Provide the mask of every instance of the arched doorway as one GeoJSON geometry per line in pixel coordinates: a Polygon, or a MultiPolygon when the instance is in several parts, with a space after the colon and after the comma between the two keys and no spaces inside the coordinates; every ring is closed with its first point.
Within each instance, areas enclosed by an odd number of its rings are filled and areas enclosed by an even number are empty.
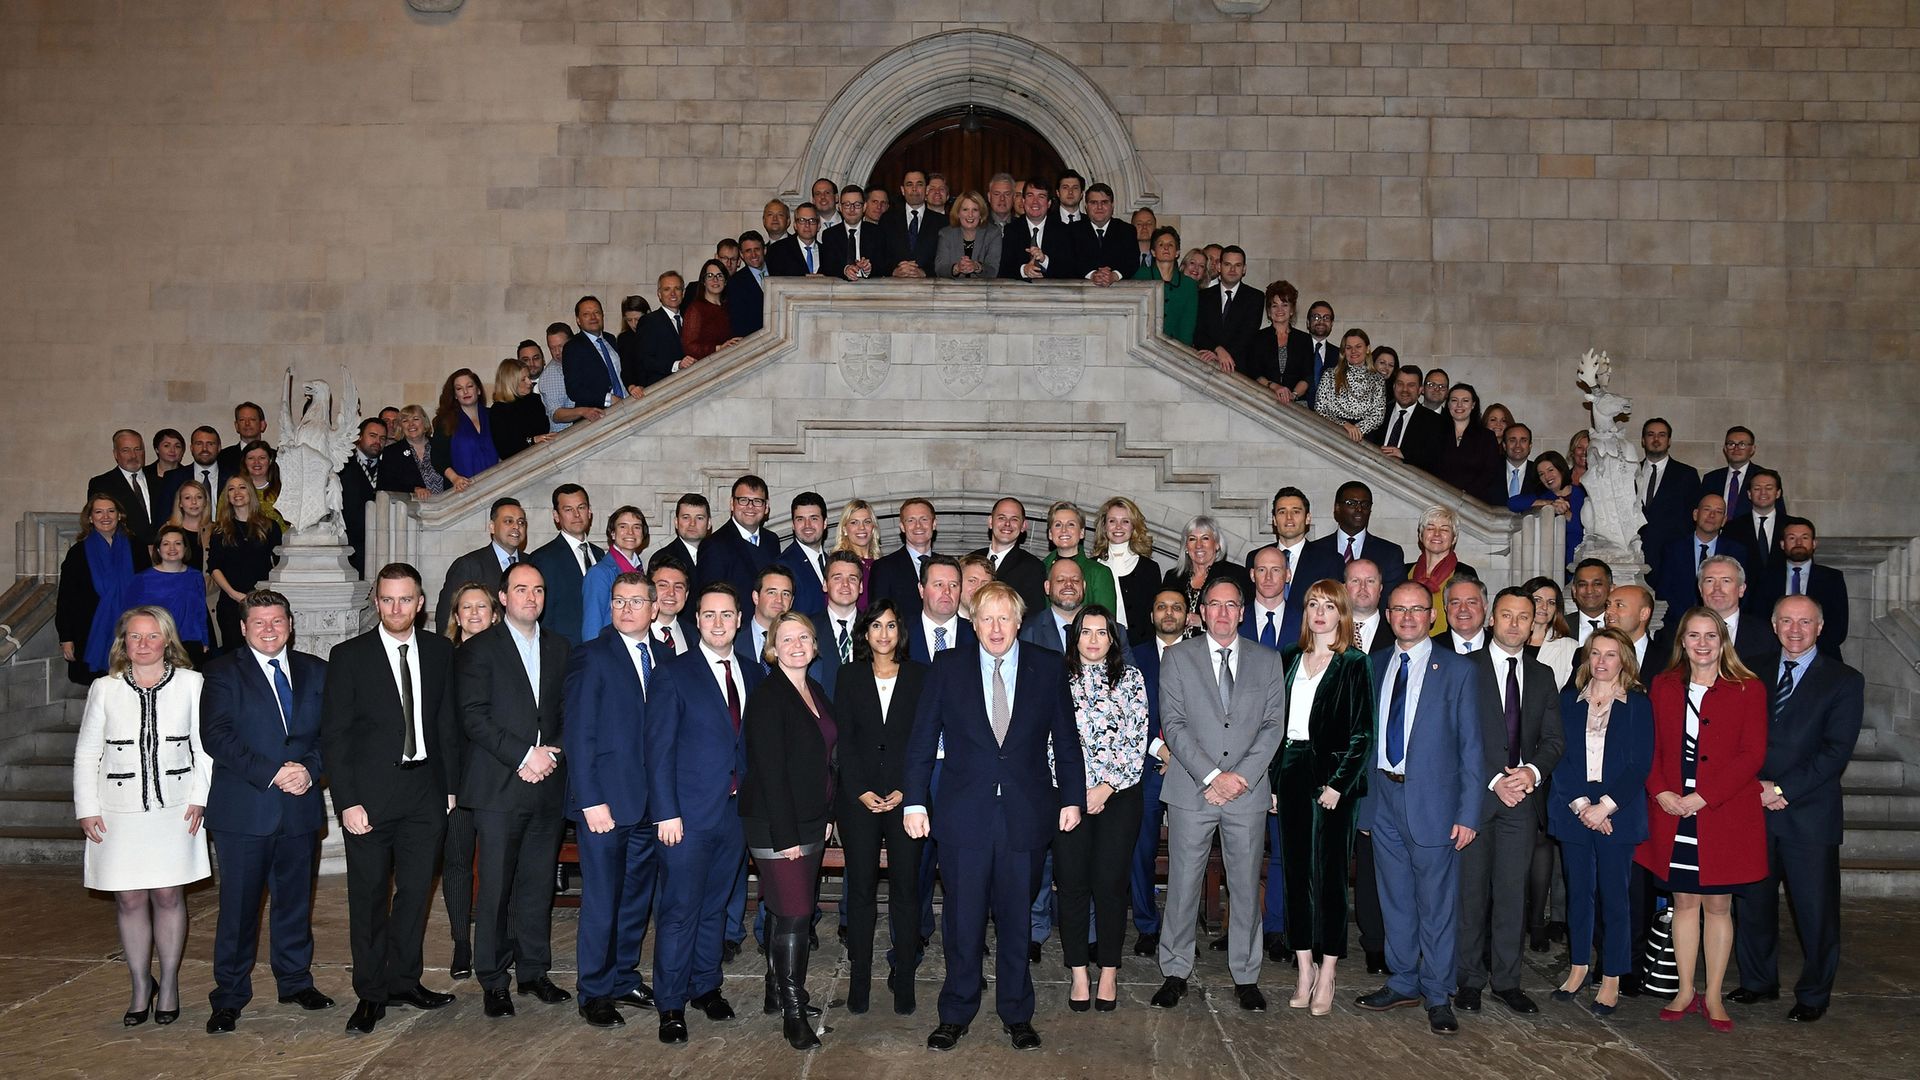
{"type": "Polygon", "coordinates": [[[876,162],[867,182],[896,192],[905,169],[916,168],[945,175],[954,196],[969,189],[984,192],[989,177],[1003,170],[1020,179],[1038,176],[1054,179],[1066,167],[1058,151],[1029,124],[996,110],[962,107],[924,117],[892,142],[876,162]]]}

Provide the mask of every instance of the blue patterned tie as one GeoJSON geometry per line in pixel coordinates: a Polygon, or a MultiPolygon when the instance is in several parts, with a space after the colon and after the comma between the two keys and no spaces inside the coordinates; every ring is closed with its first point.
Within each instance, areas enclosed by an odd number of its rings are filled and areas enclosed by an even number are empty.
{"type": "Polygon", "coordinates": [[[610,381],[611,391],[615,397],[624,398],[626,394],[620,372],[602,338],[598,335],[589,335],[589,340],[593,343],[600,354],[607,369],[610,381]]]}
{"type": "Polygon", "coordinates": [[[1404,761],[1406,736],[1406,700],[1409,671],[1410,655],[1402,650],[1399,655],[1399,665],[1391,692],[1386,733],[1386,755],[1389,766],[1400,767],[1404,761]]]}
{"type": "Polygon", "coordinates": [[[290,730],[291,717],[293,709],[293,702],[290,682],[279,658],[275,658],[268,661],[274,672],[274,688],[281,708],[284,730],[290,730]]]}
{"type": "Polygon", "coordinates": [[[650,650],[645,642],[640,642],[635,645],[640,657],[640,669],[643,698],[649,693],[653,664],[650,650]]]}
{"type": "Polygon", "coordinates": [[[940,652],[944,651],[948,648],[946,637],[947,631],[945,627],[936,627],[934,631],[935,637],[934,651],[936,655],[940,652]]]}

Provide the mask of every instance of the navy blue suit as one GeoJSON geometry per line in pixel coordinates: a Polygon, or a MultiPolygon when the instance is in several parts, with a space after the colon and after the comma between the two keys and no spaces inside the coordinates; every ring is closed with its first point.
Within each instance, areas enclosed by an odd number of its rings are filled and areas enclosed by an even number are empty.
{"type": "Polygon", "coordinates": [[[1144,810],[1140,833],[1133,854],[1130,883],[1136,930],[1143,934],[1159,934],[1160,913],[1155,897],[1157,858],[1165,810],[1159,795],[1164,781],[1161,762],[1151,751],[1152,744],[1161,738],[1159,678],[1159,649],[1156,637],[1150,637],[1133,648],[1131,654],[1133,664],[1141,671],[1146,691],[1149,714],[1148,750],[1142,780],[1144,810]]]}
{"type": "Polygon", "coordinates": [[[918,620],[923,606],[919,591],[919,578],[914,557],[906,545],[876,560],[869,573],[866,592],[867,606],[871,607],[882,598],[892,599],[903,621],[918,620]]]}
{"type": "MultiPolygon", "coordinates": [[[[574,822],[580,860],[581,900],[577,937],[578,989],[582,1000],[617,997],[642,986],[638,968],[647,925],[654,905],[659,864],[650,799],[647,741],[650,730],[647,688],[642,686],[629,641],[609,626],[597,638],[571,650],[564,687],[566,721],[561,745],[568,760],[566,813],[574,822]],[[613,820],[612,830],[600,834],[587,827],[585,808],[605,806],[613,820]]],[[[653,678],[659,680],[662,653],[654,652],[653,678]]]]}
{"type": "MultiPolygon", "coordinates": [[[[935,877],[939,867],[939,847],[937,841],[930,837],[922,841],[918,884],[921,910],[921,937],[931,937],[934,927],[932,896],[935,877]]],[[[910,659],[917,663],[930,666],[933,659],[932,643],[926,639],[921,615],[905,620],[908,637],[910,659]]],[[[957,629],[947,649],[973,649],[977,644],[977,639],[967,618],[957,618],[957,629]]],[[[942,760],[937,757],[930,786],[933,797],[937,798],[941,784],[942,760]]]]}
{"type": "Polygon", "coordinates": [[[764,292],[755,273],[750,267],[743,267],[729,278],[725,296],[731,332],[735,337],[744,337],[763,328],[764,322],[764,292]]]}
{"type": "MultiPolygon", "coordinates": [[[[1469,658],[1436,646],[1431,649],[1405,744],[1403,782],[1395,782],[1384,771],[1375,773],[1358,808],[1356,826],[1372,835],[1379,898],[1384,918],[1390,989],[1405,996],[1423,996],[1428,1008],[1446,1004],[1456,985],[1455,947],[1459,924],[1459,857],[1450,834],[1456,824],[1479,830],[1487,816],[1481,725],[1480,679],[1469,658]]],[[[1376,702],[1389,703],[1402,652],[1397,644],[1371,657],[1376,702]]],[[[1384,705],[1376,715],[1376,763],[1387,745],[1384,705]]]]}
{"type": "MultiPolygon", "coordinates": [[[[1294,568],[1293,585],[1288,588],[1286,609],[1289,618],[1281,633],[1282,646],[1298,639],[1307,588],[1297,586],[1325,579],[1344,582],[1345,554],[1340,546],[1341,536],[1337,531],[1308,542],[1302,551],[1299,566],[1294,568]]],[[[1381,574],[1383,597],[1390,595],[1394,587],[1406,578],[1407,561],[1400,546],[1380,538],[1370,531],[1366,534],[1359,556],[1375,563],[1381,574]]]]}
{"type": "Polygon", "coordinates": [[[1653,761],[1653,720],[1651,703],[1644,691],[1633,691],[1612,705],[1606,735],[1600,781],[1589,782],[1586,731],[1588,706],[1571,687],[1560,694],[1560,714],[1565,746],[1552,773],[1547,806],[1548,831],[1559,841],[1568,881],[1567,908],[1573,963],[1587,965],[1598,911],[1602,948],[1601,975],[1620,976],[1631,972],[1633,943],[1630,892],[1634,848],[1648,833],[1646,782],[1653,761]],[[1581,796],[1596,804],[1609,797],[1617,807],[1609,819],[1613,831],[1608,835],[1587,828],[1568,805],[1581,796]]]}
{"type": "MultiPolygon", "coordinates": [[[[1286,930],[1286,891],[1284,883],[1284,861],[1277,814],[1269,814],[1267,821],[1267,857],[1262,926],[1263,934],[1280,934],[1286,930]]],[[[1275,619],[1275,644],[1268,647],[1277,652],[1298,641],[1300,612],[1290,610],[1284,603],[1279,618],[1275,619]],[[1288,619],[1290,615],[1293,623],[1289,637],[1288,619]]],[[[1240,632],[1241,636],[1260,645],[1266,619],[1257,609],[1253,598],[1248,596],[1240,632]]],[[[1290,589],[1288,599],[1298,594],[1304,603],[1305,583],[1298,583],[1301,587],[1290,589]]]]}
{"type": "MultiPolygon", "coordinates": [[[[650,697],[646,744],[650,815],[656,823],[679,818],[685,830],[682,842],[661,850],[658,931],[655,955],[655,998],[661,1011],[683,1009],[687,1000],[721,987],[721,956],[728,908],[745,855],[743,832],[734,795],[747,767],[744,746],[705,650],[696,643],[687,653],[662,665],[650,697]]],[[[760,665],[736,663],[744,688],[739,707],[763,679],[760,665]]]]}
{"type": "Polygon", "coordinates": [[[1030,1022],[1035,1007],[1027,956],[1029,913],[1043,859],[1057,831],[1059,811],[1068,805],[1084,809],[1085,773],[1072,704],[1060,656],[1018,643],[1006,657],[1015,661],[1008,728],[1003,743],[995,741],[982,674],[985,649],[952,649],[936,657],[921,698],[909,746],[904,805],[930,809],[932,836],[941,845],[945,886],[944,937],[947,977],[938,1001],[940,1022],[966,1025],[978,1014],[981,996],[984,931],[990,911],[997,927],[996,1013],[1005,1024],[1030,1022]],[[947,751],[938,798],[930,794],[936,751],[943,737],[947,751]],[[1051,776],[1046,763],[1050,737],[1056,766],[1051,776]]]}
{"type": "MultiPolygon", "coordinates": [[[[1698,602],[1699,592],[1696,557],[1700,542],[1694,532],[1689,531],[1685,536],[1669,541],[1654,565],[1648,581],[1657,598],[1669,602],[1667,621],[1671,621],[1698,602]]],[[[1747,559],[1747,549],[1728,538],[1724,530],[1718,537],[1711,555],[1731,557],[1745,566],[1747,559]]]]}
{"type": "MultiPolygon", "coordinates": [[[[920,664],[930,665],[933,659],[932,644],[925,635],[923,619],[917,615],[907,625],[909,652],[909,658],[920,664]]],[[[948,649],[972,647],[978,642],[968,619],[956,617],[956,631],[947,644],[948,649]]]]}
{"type": "MultiPolygon", "coordinates": [[[[579,640],[583,619],[583,575],[577,551],[570,539],[562,533],[527,555],[526,560],[540,570],[546,586],[546,601],[540,621],[543,627],[556,631],[571,641],[579,640]]],[[[589,542],[596,563],[607,556],[606,548],[589,542]]],[[[601,611],[601,620],[606,619],[606,613],[601,611]]]]}
{"type": "Polygon", "coordinates": [[[724,549],[724,567],[716,565],[713,573],[726,575],[709,579],[729,581],[739,594],[743,605],[751,606],[751,594],[755,589],[759,572],[780,559],[780,536],[765,528],[760,529],[758,545],[747,541],[734,522],[730,519],[713,529],[701,550],[703,557],[710,557],[719,549],[724,549]]]}
{"type": "Polygon", "coordinates": [[[213,1008],[242,1009],[252,998],[251,973],[256,958],[262,895],[271,896],[271,966],[281,998],[312,987],[312,880],[318,835],[324,824],[320,723],[327,662],[307,653],[284,649],[280,658],[289,672],[293,708],[283,721],[281,702],[250,647],[242,645],[207,665],[201,700],[201,739],[214,767],[203,820],[218,850],[220,903],[214,948],[213,1008]],[[273,777],[290,760],[304,765],[313,783],[303,795],[292,796],[272,786],[273,777]]]}
{"type": "MultiPolygon", "coordinates": [[[[1747,493],[1755,470],[1763,467],[1750,460],[1742,469],[1739,490],[1735,497],[1727,502],[1727,516],[1729,520],[1750,513],[1752,508],[1747,493]]],[[[1724,466],[1701,475],[1698,495],[1711,493],[1725,496],[1729,481],[1729,468],[1724,466]]],[[[1783,515],[1787,513],[1786,499],[1782,498],[1776,504],[1777,511],[1783,515]]]]}
{"type": "Polygon", "coordinates": [[[1643,542],[1643,551],[1650,555],[1661,550],[1672,540],[1687,533],[1692,525],[1690,514],[1697,504],[1701,489],[1701,480],[1697,470],[1692,466],[1669,457],[1660,467],[1660,480],[1652,500],[1646,500],[1642,489],[1643,511],[1646,521],[1639,533],[1643,542]]]}
{"type": "Polygon", "coordinates": [[[803,548],[795,540],[779,553],[777,561],[791,569],[794,577],[794,598],[793,609],[809,616],[822,636],[828,632],[821,622],[827,609],[822,577],[818,566],[813,564],[803,548]]]}
{"type": "MultiPolygon", "coordinates": [[[[601,408],[615,388],[613,381],[617,373],[628,382],[632,380],[621,372],[622,360],[613,338],[603,335],[599,338],[611,357],[611,371],[605,358],[584,331],[569,339],[562,352],[562,373],[568,397],[579,407],[601,408]]],[[[624,396],[626,390],[622,385],[617,396],[624,396]]]]}
{"type": "MultiPolygon", "coordinates": [[[[687,355],[683,341],[683,331],[664,307],[648,313],[637,328],[638,344],[637,353],[623,364],[623,378],[628,385],[651,386],[673,373],[673,366],[687,355]]],[[[685,315],[679,315],[683,325],[685,315]]]]}

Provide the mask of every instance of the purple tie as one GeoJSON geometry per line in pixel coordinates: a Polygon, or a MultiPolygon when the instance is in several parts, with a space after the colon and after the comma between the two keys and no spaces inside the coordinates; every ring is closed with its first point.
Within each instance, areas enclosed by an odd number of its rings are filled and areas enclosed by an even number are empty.
{"type": "Polygon", "coordinates": [[[1505,721],[1507,737],[1507,767],[1517,767],[1520,763],[1520,690],[1517,675],[1518,658],[1509,656],[1505,688],[1505,721]]]}
{"type": "Polygon", "coordinates": [[[1728,488],[1725,498],[1728,507],[1732,508],[1740,491],[1740,477],[1741,469],[1736,468],[1730,470],[1728,488]]]}

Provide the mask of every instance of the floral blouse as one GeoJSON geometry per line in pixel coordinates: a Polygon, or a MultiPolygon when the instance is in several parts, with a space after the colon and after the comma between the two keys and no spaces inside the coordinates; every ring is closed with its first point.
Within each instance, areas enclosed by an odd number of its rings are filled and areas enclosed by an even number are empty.
{"type": "Polygon", "coordinates": [[[1117,685],[1109,686],[1103,665],[1087,665],[1070,683],[1077,727],[1083,754],[1087,787],[1105,783],[1120,791],[1141,782],[1149,731],[1148,706],[1143,676],[1138,669],[1128,664],[1117,685]]]}

